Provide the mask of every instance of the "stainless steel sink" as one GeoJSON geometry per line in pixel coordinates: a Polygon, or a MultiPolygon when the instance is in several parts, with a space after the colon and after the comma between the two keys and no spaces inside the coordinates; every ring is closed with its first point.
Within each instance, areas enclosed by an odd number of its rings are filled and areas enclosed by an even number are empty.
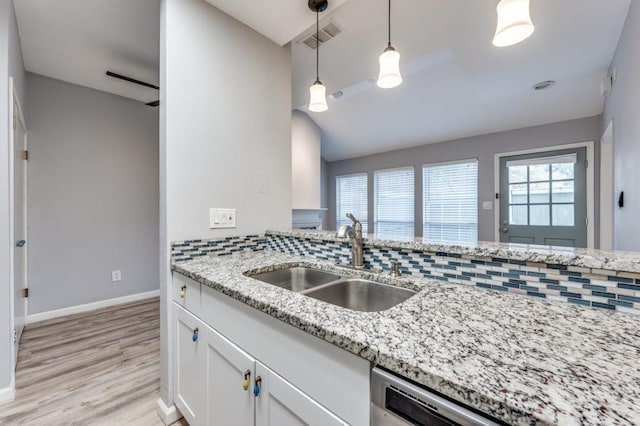
{"type": "Polygon", "coordinates": [[[297,292],[307,290],[334,281],[339,280],[341,277],[335,274],[305,267],[293,267],[252,275],[250,277],[267,283],[297,292]]]}
{"type": "Polygon", "coordinates": [[[416,292],[412,290],[361,279],[344,279],[331,284],[304,292],[305,295],[339,306],[358,311],[373,312],[387,310],[413,296],[416,292]]]}

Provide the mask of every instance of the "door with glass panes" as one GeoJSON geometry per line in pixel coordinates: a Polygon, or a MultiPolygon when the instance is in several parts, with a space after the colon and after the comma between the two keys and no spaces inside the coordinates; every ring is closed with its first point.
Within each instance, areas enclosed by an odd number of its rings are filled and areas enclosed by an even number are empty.
{"type": "Polygon", "coordinates": [[[505,157],[500,159],[500,241],[516,243],[575,247],[587,247],[586,148],[573,149],[505,157]]]}

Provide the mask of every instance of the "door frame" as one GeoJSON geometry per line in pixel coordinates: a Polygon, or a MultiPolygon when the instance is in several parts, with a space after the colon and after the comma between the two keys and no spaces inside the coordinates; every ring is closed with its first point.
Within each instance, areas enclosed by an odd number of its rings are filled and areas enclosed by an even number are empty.
{"type": "MultiPolygon", "coordinates": [[[[25,147],[28,147],[27,128],[22,109],[20,100],[16,91],[13,77],[9,77],[9,91],[10,95],[9,110],[9,162],[9,226],[10,224],[9,236],[12,243],[12,249],[10,253],[10,287],[11,291],[10,310],[10,331],[15,329],[15,251],[15,236],[14,227],[15,223],[14,210],[15,207],[14,172],[15,131],[13,127],[13,116],[15,115],[24,129],[25,147]]],[[[11,383],[15,383],[15,370],[16,366],[15,357],[15,342],[12,342],[11,349],[11,383]]],[[[24,247],[25,261],[25,286],[28,287],[28,245],[24,247]]],[[[27,180],[26,163],[25,166],[25,209],[27,205],[27,190],[28,184],[27,180]]],[[[28,307],[27,300],[25,297],[25,326],[28,322],[28,307]]],[[[25,228],[28,233],[28,217],[25,211],[25,228]]],[[[24,239],[28,239],[26,234],[24,239]]]]}
{"type": "Polygon", "coordinates": [[[615,153],[614,130],[614,120],[612,119],[608,124],[601,140],[600,149],[600,198],[599,202],[600,216],[599,230],[600,240],[600,248],[606,250],[612,250],[615,246],[614,224],[615,208],[615,153]]]}
{"type": "Polygon", "coordinates": [[[587,248],[594,248],[595,240],[595,205],[594,201],[595,195],[595,184],[594,145],[594,141],[586,141],[577,143],[549,146],[508,152],[496,153],[494,157],[494,198],[494,241],[499,242],[500,238],[499,232],[500,226],[500,200],[497,195],[500,193],[500,160],[504,157],[537,153],[543,153],[575,148],[586,148],[586,153],[588,165],[586,170],[587,206],[587,248]]]}

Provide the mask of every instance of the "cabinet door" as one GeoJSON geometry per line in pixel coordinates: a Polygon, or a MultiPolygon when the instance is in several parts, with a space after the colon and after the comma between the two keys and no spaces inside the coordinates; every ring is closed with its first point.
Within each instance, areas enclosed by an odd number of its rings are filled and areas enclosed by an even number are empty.
{"type": "Polygon", "coordinates": [[[175,389],[175,404],[191,426],[204,425],[204,382],[202,378],[204,369],[204,345],[201,333],[203,325],[199,320],[179,306],[174,303],[175,325],[174,373],[175,389]]]}
{"type": "Polygon", "coordinates": [[[175,271],[172,276],[173,277],[172,290],[174,303],[175,302],[197,317],[201,317],[201,284],[175,271]]]}
{"type": "Polygon", "coordinates": [[[256,362],[256,376],[261,379],[261,393],[256,399],[256,426],[300,426],[304,425],[317,426],[345,425],[345,423],[294,386],[259,362],[256,362]]]}
{"type": "Polygon", "coordinates": [[[205,348],[206,390],[206,399],[207,425],[220,426],[232,425],[237,426],[252,426],[254,422],[254,416],[255,398],[253,393],[255,360],[243,351],[214,330],[205,325],[206,341],[205,348]]]}

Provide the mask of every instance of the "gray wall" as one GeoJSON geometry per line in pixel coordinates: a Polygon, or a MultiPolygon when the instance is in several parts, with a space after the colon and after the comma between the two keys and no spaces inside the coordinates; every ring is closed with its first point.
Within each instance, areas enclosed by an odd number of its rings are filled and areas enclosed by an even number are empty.
{"type": "Polygon", "coordinates": [[[170,323],[172,325],[169,264],[167,252],[170,241],[261,233],[268,228],[291,227],[291,63],[289,46],[281,47],[202,0],[163,0],[161,17],[161,109],[161,290],[161,398],[168,404],[172,403],[170,323]],[[237,208],[237,229],[209,229],[209,211],[211,207],[237,208]]]}
{"type": "Polygon", "coordinates": [[[158,263],[158,110],[132,100],[33,74],[27,74],[29,114],[28,138],[30,157],[28,166],[29,274],[29,314],[37,313],[159,289],[158,263]],[[111,283],[111,270],[122,270],[122,282],[111,283]]]}
{"type": "Polygon", "coordinates": [[[638,51],[638,42],[640,38],[640,2],[635,0],[631,4],[625,25],[612,65],[617,70],[617,79],[605,104],[603,116],[603,129],[613,119],[613,129],[615,168],[614,176],[615,200],[621,191],[625,191],[625,206],[621,208],[615,207],[614,218],[614,248],[620,250],[640,250],[640,222],[638,218],[640,210],[640,193],[637,186],[640,181],[640,170],[637,163],[640,158],[640,55],[638,51]]]}
{"type": "Polygon", "coordinates": [[[0,0],[0,394],[10,386],[13,368],[12,350],[13,344],[12,335],[11,301],[13,297],[11,290],[12,269],[11,258],[13,247],[13,242],[10,237],[10,216],[9,180],[10,160],[8,107],[10,102],[9,83],[9,77],[13,77],[17,93],[22,103],[22,107],[26,110],[27,102],[25,98],[24,75],[24,68],[13,3],[11,0],[0,0]]]}
{"type": "MultiPolygon", "coordinates": [[[[589,141],[595,141],[596,192],[595,200],[599,199],[598,183],[599,169],[599,146],[601,134],[601,116],[587,118],[473,137],[389,152],[329,163],[327,187],[329,215],[328,229],[335,229],[336,223],[335,177],[340,175],[369,172],[369,221],[373,216],[373,171],[383,169],[415,165],[416,194],[422,194],[422,164],[478,158],[478,200],[479,204],[478,231],[479,240],[494,241],[494,210],[481,210],[482,201],[494,201],[494,154],[534,148],[589,141]]],[[[422,235],[422,197],[416,197],[415,217],[416,235],[422,235]]],[[[596,246],[598,237],[597,226],[599,213],[596,208],[596,246]]]]}

